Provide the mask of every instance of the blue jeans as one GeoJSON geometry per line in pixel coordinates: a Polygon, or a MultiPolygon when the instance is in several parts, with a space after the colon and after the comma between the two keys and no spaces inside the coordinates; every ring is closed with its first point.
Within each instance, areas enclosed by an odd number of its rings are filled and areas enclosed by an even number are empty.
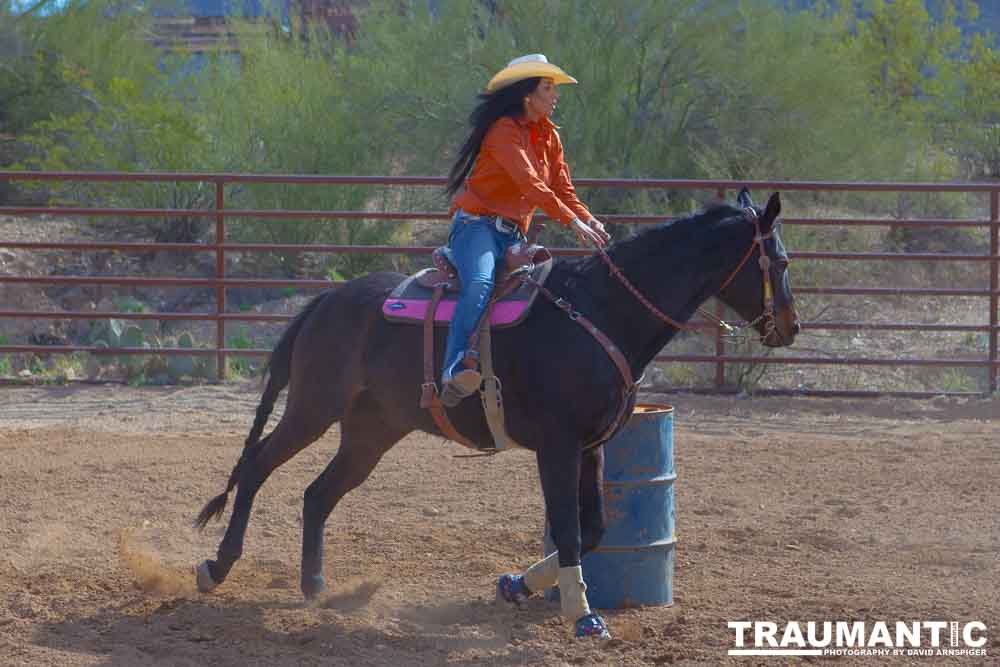
{"type": "Polygon", "coordinates": [[[495,224],[495,217],[471,215],[460,209],[455,213],[448,243],[462,283],[454,315],[450,325],[446,348],[443,377],[445,381],[456,371],[465,354],[469,339],[478,326],[493,292],[495,274],[498,263],[503,261],[508,248],[521,239],[520,233],[507,233],[498,229],[495,224]]]}

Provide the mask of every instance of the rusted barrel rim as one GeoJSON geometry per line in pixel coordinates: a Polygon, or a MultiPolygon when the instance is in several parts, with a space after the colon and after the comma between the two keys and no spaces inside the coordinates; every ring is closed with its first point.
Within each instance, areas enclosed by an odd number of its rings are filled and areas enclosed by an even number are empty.
{"type": "Polygon", "coordinates": [[[665,413],[674,413],[674,406],[667,404],[643,403],[634,405],[632,416],[632,418],[639,417],[659,415],[665,413]]]}

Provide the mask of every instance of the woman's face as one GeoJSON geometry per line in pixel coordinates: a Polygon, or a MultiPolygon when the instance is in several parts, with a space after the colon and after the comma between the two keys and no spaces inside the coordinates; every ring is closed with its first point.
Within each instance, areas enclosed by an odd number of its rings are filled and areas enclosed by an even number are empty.
{"type": "Polygon", "coordinates": [[[549,78],[543,78],[533,92],[528,95],[525,99],[525,113],[529,119],[534,121],[544,117],[551,116],[555,109],[558,101],[559,95],[557,85],[549,78]]]}

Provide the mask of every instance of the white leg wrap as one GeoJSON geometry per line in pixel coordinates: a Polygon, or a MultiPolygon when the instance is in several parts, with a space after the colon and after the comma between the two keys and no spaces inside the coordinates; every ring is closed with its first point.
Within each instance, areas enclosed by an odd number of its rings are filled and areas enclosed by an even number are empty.
{"type": "Polygon", "coordinates": [[[558,580],[559,567],[558,566],[558,551],[553,553],[532,565],[524,574],[524,582],[533,593],[541,593],[546,589],[556,585],[558,580]]]}
{"type": "Polygon", "coordinates": [[[572,621],[576,620],[591,613],[586,596],[586,586],[583,579],[581,566],[559,568],[558,575],[562,615],[572,621]]]}

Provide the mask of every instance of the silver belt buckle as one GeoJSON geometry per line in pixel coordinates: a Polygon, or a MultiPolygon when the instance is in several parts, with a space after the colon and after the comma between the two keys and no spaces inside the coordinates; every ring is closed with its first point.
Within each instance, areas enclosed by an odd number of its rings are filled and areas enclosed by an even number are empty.
{"type": "Polygon", "coordinates": [[[500,216],[495,217],[495,227],[499,232],[509,234],[514,232],[505,225],[506,221],[500,216]]]}

